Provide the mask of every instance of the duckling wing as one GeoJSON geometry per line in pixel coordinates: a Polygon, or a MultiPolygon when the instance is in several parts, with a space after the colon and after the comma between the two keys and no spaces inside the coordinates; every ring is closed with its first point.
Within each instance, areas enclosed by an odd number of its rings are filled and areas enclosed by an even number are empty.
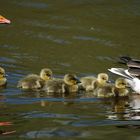
{"type": "Polygon", "coordinates": [[[59,79],[53,79],[55,80],[50,80],[46,81],[44,86],[42,90],[50,93],[64,93],[65,92],[63,88],[64,81],[59,79]]]}
{"type": "Polygon", "coordinates": [[[114,96],[114,93],[112,91],[112,85],[106,85],[108,86],[101,87],[96,89],[96,96],[102,98],[100,97],[105,98],[103,97],[107,98],[105,97],[110,97],[114,96]]]}
{"type": "Polygon", "coordinates": [[[88,76],[90,77],[83,77],[80,79],[81,83],[80,82],[81,87],[84,87],[82,88],[88,91],[89,88],[92,87],[93,80],[94,82],[96,79],[96,77],[90,76],[92,77],[88,76]]]}
{"type": "Polygon", "coordinates": [[[41,79],[40,76],[39,76],[35,74],[31,74],[22,79],[18,82],[17,87],[24,89],[37,89],[41,88],[44,84],[44,80],[41,79]]]}

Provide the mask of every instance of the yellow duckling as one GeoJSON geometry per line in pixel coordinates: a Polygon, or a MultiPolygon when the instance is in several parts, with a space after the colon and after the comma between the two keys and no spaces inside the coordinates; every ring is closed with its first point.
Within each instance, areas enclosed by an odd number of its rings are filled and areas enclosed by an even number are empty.
{"type": "Polygon", "coordinates": [[[50,69],[46,68],[45,68],[41,70],[40,75],[34,74],[30,74],[28,75],[24,78],[19,81],[17,87],[27,90],[28,88],[28,90],[32,90],[41,89],[44,85],[45,81],[52,79],[52,71],[50,69]]]}
{"type": "Polygon", "coordinates": [[[129,92],[129,90],[127,88],[128,85],[125,79],[121,78],[118,78],[115,82],[115,84],[108,84],[105,86],[98,88],[94,91],[94,95],[97,95],[95,96],[103,98],[108,97],[121,97],[128,96],[129,92]]]}
{"type": "Polygon", "coordinates": [[[45,91],[49,93],[65,93],[78,92],[78,83],[80,82],[76,76],[77,75],[71,74],[66,74],[63,79],[55,79],[49,80],[45,82],[45,86],[43,87],[43,91],[45,91]]]}
{"type": "Polygon", "coordinates": [[[0,69],[0,87],[2,87],[6,86],[7,82],[5,71],[1,66],[0,69]]]}
{"type": "Polygon", "coordinates": [[[105,86],[107,83],[109,79],[109,78],[108,74],[104,73],[99,73],[97,77],[97,78],[92,76],[86,77],[84,77],[80,79],[82,87],[87,91],[92,91],[99,87],[105,86]]]}

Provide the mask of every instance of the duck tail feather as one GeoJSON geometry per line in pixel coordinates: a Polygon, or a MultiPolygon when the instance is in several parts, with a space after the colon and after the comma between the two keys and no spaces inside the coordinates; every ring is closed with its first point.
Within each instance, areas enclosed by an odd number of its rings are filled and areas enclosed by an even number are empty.
{"type": "Polygon", "coordinates": [[[128,76],[132,78],[132,79],[135,78],[135,77],[130,74],[128,70],[129,69],[125,70],[125,72],[128,76]]]}
{"type": "Polygon", "coordinates": [[[132,60],[132,58],[128,56],[121,56],[120,59],[122,62],[126,64],[127,63],[131,60],[132,60]]]}

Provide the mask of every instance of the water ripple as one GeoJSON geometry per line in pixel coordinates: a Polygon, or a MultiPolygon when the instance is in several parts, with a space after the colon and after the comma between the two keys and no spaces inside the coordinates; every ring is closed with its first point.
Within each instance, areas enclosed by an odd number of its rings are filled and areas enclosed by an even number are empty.
{"type": "Polygon", "coordinates": [[[90,136],[90,133],[86,131],[82,132],[75,131],[73,130],[58,128],[54,128],[52,129],[45,129],[37,131],[32,131],[26,133],[26,134],[19,136],[22,138],[33,138],[31,139],[36,138],[52,137],[83,137],[81,138],[85,137],[90,136]]]}
{"type": "Polygon", "coordinates": [[[97,120],[93,121],[95,120],[90,121],[86,120],[84,121],[77,121],[70,124],[73,126],[80,127],[95,126],[104,126],[119,125],[131,125],[129,124],[134,125],[140,125],[140,121],[126,121],[112,120],[97,120]]]}
{"type": "Polygon", "coordinates": [[[119,45],[113,43],[112,41],[104,39],[101,39],[96,37],[82,36],[73,36],[73,40],[74,39],[85,41],[94,41],[100,44],[101,44],[111,47],[115,47],[119,45]]]}
{"type": "Polygon", "coordinates": [[[33,1],[35,2],[24,1],[20,2],[18,0],[18,3],[14,2],[15,3],[20,6],[26,7],[29,8],[44,9],[48,8],[48,4],[41,2],[37,2],[33,1]]]}
{"type": "Polygon", "coordinates": [[[88,118],[93,118],[93,116],[82,116],[74,114],[62,114],[50,113],[36,112],[32,112],[28,113],[24,113],[20,115],[24,116],[24,118],[58,118],[73,119],[77,119],[75,120],[79,119],[88,118]]]}
{"type": "Polygon", "coordinates": [[[47,39],[53,42],[60,44],[71,44],[71,42],[61,38],[54,37],[53,35],[49,35],[44,33],[39,33],[37,34],[33,32],[25,31],[24,34],[34,38],[47,39]]]}

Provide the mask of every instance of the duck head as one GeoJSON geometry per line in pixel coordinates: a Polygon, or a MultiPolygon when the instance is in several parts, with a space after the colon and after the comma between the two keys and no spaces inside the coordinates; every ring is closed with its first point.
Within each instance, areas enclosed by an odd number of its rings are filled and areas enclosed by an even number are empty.
{"type": "Polygon", "coordinates": [[[40,75],[41,78],[46,81],[52,79],[52,71],[50,69],[46,68],[45,68],[41,70],[40,75]]]}
{"type": "Polygon", "coordinates": [[[0,15],[0,25],[1,23],[10,24],[11,22],[11,21],[0,15]]]}
{"type": "Polygon", "coordinates": [[[64,77],[64,82],[68,85],[72,86],[73,85],[77,85],[79,82],[80,84],[80,82],[76,75],[72,74],[66,74],[64,77]]]}
{"type": "Polygon", "coordinates": [[[99,73],[97,77],[97,81],[102,85],[104,85],[108,82],[109,78],[108,74],[104,73],[99,73]]]}

